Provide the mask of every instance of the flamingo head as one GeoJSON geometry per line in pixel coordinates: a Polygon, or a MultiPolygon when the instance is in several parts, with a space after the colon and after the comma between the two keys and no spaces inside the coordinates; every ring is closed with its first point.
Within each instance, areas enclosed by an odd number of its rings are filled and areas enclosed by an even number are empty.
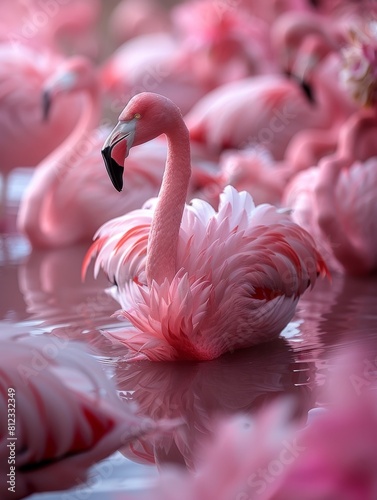
{"type": "Polygon", "coordinates": [[[61,94],[66,94],[85,90],[89,90],[96,87],[96,75],[94,66],[86,57],[76,56],[69,59],[58,66],[56,70],[45,82],[43,88],[42,101],[43,115],[45,120],[48,118],[52,103],[57,96],[61,94]]]}
{"type": "Polygon", "coordinates": [[[123,187],[123,183],[124,161],[127,157],[132,146],[136,146],[149,141],[164,133],[168,133],[173,130],[178,116],[181,117],[181,113],[178,107],[169,99],[159,94],[145,92],[136,95],[131,99],[122,112],[119,117],[119,121],[107,139],[101,151],[108,174],[115,188],[120,192],[123,187]]]}

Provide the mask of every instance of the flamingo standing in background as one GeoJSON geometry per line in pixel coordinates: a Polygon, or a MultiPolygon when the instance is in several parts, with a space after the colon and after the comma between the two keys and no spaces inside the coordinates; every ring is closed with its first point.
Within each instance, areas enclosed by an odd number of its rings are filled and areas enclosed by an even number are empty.
{"type": "Polygon", "coordinates": [[[314,72],[320,72],[322,79],[327,81],[330,95],[338,95],[339,106],[338,113],[334,112],[333,120],[329,127],[321,128],[308,128],[294,135],[288,145],[284,157],[286,163],[291,165],[292,175],[316,164],[323,155],[333,153],[336,147],[339,128],[347,117],[351,115],[357,108],[347,92],[343,87],[339,78],[342,67],[341,48],[348,43],[350,29],[356,29],[360,20],[354,16],[336,19],[316,13],[304,12],[298,13],[290,12],[285,14],[273,24],[271,31],[273,45],[285,72],[292,75],[302,82],[312,81],[314,72]]]}
{"type": "Polygon", "coordinates": [[[343,126],[340,131],[337,151],[332,155],[323,158],[318,165],[295,176],[287,187],[283,197],[284,205],[292,208],[294,220],[314,235],[320,249],[331,267],[338,271],[354,274],[369,274],[377,269],[376,235],[377,231],[377,206],[375,200],[377,189],[377,152],[375,141],[377,122],[374,111],[354,114],[343,126]]]}
{"type": "Polygon", "coordinates": [[[368,106],[377,106],[377,88],[375,83],[376,65],[375,52],[377,44],[372,22],[354,37],[353,43],[343,49],[344,61],[341,75],[346,89],[358,102],[360,107],[340,128],[336,151],[332,155],[322,158],[317,168],[313,168],[293,178],[284,195],[285,204],[294,208],[293,216],[298,223],[314,234],[324,254],[328,256],[331,267],[340,271],[355,274],[367,274],[377,270],[376,236],[377,232],[375,195],[377,188],[376,160],[377,156],[375,137],[377,122],[376,109],[364,109],[368,106]]]}
{"type": "Polygon", "coordinates": [[[135,358],[146,357],[153,360],[186,359],[206,360],[215,358],[227,351],[250,346],[276,338],[292,317],[299,298],[309,285],[314,285],[318,274],[326,275],[326,268],[310,236],[290,220],[290,216],[268,205],[255,207],[249,194],[227,186],[221,196],[218,213],[204,201],[193,200],[189,205],[185,205],[191,171],[189,134],[179,110],[169,99],[156,94],[142,93],[132,99],[121,114],[119,123],[106,141],[103,151],[105,162],[112,181],[117,190],[122,190],[123,162],[132,146],[148,141],[162,133],[166,134],[168,142],[168,155],[159,197],[148,202],[148,207],[109,222],[100,229],[83,265],[84,275],[91,257],[97,255],[95,273],[102,267],[112,281],[118,283],[118,299],[124,308],[118,315],[134,325],[108,334],[123,343],[135,353],[135,358]]]}
{"type": "Polygon", "coordinates": [[[279,17],[271,26],[271,43],[274,53],[279,65],[284,72],[290,75],[297,69],[297,60],[304,59],[307,61],[307,65],[315,66],[331,52],[339,50],[346,35],[340,29],[336,29],[336,24],[332,22],[328,17],[312,12],[302,12],[290,11],[279,17]],[[308,53],[304,43],[308,40],[313,40],[320,41],[319,50],[315,53],[312,51],[308,53]]]}
{"type": "Polygon", "coordinates": [[[221,179],[225,186],[229,184],[233,186],[239,191],[243,190],[247,191],[251,194],[255,204],[268,203],[276,206],[280,206],[283,193],[290,175],[290,168],[283,162],[275,162],[270,153],[262,148],[255,147],[253,148],[238,150],[230,150],[223,152],[220,158],[219,163],[221,174],[221,179]]]}
{"type": "Polygon", "coordinates": [[[41,96],[43,87],[46,81],[63,60],[61,56],[45,51],[31,49],[24,45],[14,46],[9,43],[2,43],[0,47],[0,120],[1,133],[0,138],[0,147],[2,155],[0,170],[3,177],[1,202],[5,205],[7,189],[7,180],[10,172],[17,167],[34,167],[46,156],[60,144],[74,126],[80,114],[83,104],[81,96],[77,95],[64,96],[52,111],[48,122],[44,121],[41,106],[41,96]]]}
{"type": "Polygon", "coordinates": [[[329,127],[335,119],[340,120],[342,116],[348,116],[348,108],[345,109],[343,96],[325,79],[319,70],[312,74],[314,80],[303,88],[297,82],[280,75],[262,75],[244,79],[221,86],[210,92],[195,105],[185,117],[192,141],[202,144],[211,151],[219,153],[225,149],[240,149],[250,146],[261,145],[270,151],[275,160],[282,160],[289,142],[293,136],[304,129],[311,128],[325,129],[329,127]]]}
{"type": "Polygon", "coordinates": [[[2,499],[20,499],[35,492],[67,489],[85,480],[89,467],[145,433],[158,431],[159,424],[150,419],[137,416],[133,407],[122,403],[117,396],[115,388],[107,379],[99,364],[79,347],[57,339],[32,337],[21,341],[1,340],[0,401],[2,409],[8,404],[8,427],[2,418],[0,429],[0,469],[1,473],[0,490],[2,499]],[[14,466],[15,485],[13,491],[9,490],[10,465],[14,466]],[[16,418],[14,440],[9,438],[14,414],[16,418]],[[11,464],[7,458],[15,456],[15,462],[11,464]],[[15,413],[9,408],[16,408],[15,413]],[[13,442],[14,448],[9,447],[13,442]]]}
{"type": "MultiPolygon", "coordinates": [[[[151,197],[157,195],[164,169],[166,156],[166,142],[158,138],[150,144],[144,144],[137,148],[125,175],[126,187],[126,196],[120,196],[115,201],[99,152],[110,131],[106,126],[98,126],[101,105],[96,71],[91,62],[85,58],[77,57],[66,60],[45,83],[44,88],[45,115],[50,115],[66,94],[85,94],[86,102],[80,119],[70,135],[48,156],[39,164],[22,198],[18,214],[18,228],[26,236],[33,247],[54,248],[71,245],[83,241],[90,241],[98,228],[108,220],[138,208],[151,197]]],[[[196,154],[194,174],[189,191],[189,198],[211,185],[216,185],[218,173],[196,154]]]]}
{"type": "Polygon", "coordinates": [[[123,107],[123,103],[127,101],[136,94],[145,91],[151,91],[159,93],[175,101],[185,114],[208,90],[183,66],[181,45],[177,37],[169,32],[160,32],[138,36],[126,42],[115,51],[103,64],[101,70],[101,86],[108,98],[110,111],[114,112],[118,115],[123,107]]]}

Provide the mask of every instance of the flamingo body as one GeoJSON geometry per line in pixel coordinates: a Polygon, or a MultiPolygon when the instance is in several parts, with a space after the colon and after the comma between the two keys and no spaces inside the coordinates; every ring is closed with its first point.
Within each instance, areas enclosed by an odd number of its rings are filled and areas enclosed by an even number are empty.
{"type": "Polygon", "coordinates": [[[111,108],[118,113],[123,107],[123,103],[138,93],[146,91],[157,92],[168,97],[178,104],[183,112],[187,112],[199,98],[205,94],[205,88],[199,83],[195,79],[182,64],[179,42],[170,33],[162,33],[140,35],[126,42],[114,52],[104,64],[101,73],[101,83],[104,90],[111,99],[111,108]]]}
{"type": "Polygon", "coordinates": [[[245,192],[240,193],[230,186],[224,188],[217,213],[206,201],[194,200],[188,205],[184,204],[191,170],[188,132],[178,108],[169,100],[156,94],[143,93],[131,100],[121,115],[120,122],[105,144],[104,157],[115,186],[120,189],[119,180],[113,170],[116,164],[120,165],[131,146],[150,139],[164,131],[168,139],[168,156],[159,197],[148,202],[146,207],[109,222],[100,229],[84,263],[84,272],[91,256],[97,255],[95,273],[102,267],[112,281],[118,284],[117,297],[123,308],[119,315],[134,325],[110,334],[141,356],[154,360],[173,359],[213,359],[230,350],[249,346],[275,338],[291,319],[300,295],[315,282],[318,273],[326,273],[326,268],[309,234],[292,222],[288,214],[268,205],[254,206],[251,196],[245,192]]]}
{"type": "Polygon", "coordinates": [[[153,282],[151,287],[145,287],[145,259],[148,239],[154,208],[138,210],[108,223],[99,230],[91,254],[97,251],[96,272],[102,266],[110,279],[118,283],[118,299],[124,309],[118,314],[132,323],[134,327],[110,334],[137,353],[142,347],[142,353],[153,360],[185,358],[202,360],[215,358],[227,351],[260,343],[276,338],[293,316],[298,300],[309,284],[314,284],[318,271],[323,272],[325,268],[309,235],[292,222],[289,215],[268,205],[254,206],[251,196],[245,192],[239,193],[228,185],[221,196],[218,212],[202,200],[193,200],[184,210],[180,230],[177,254],[177,271],[172,280],[165,280],[160,284],[153,282]]]}
{"type": "Polygon", "coordinates": [[[185,117],[191,139],[204,144],[211,150],[218,152],[228,148],[240,149],[252,145],[260,145],[269,150],[276,160],[282,160],[288,143],[295,134],[305,128],[322,128],[328,126],[331,120],[329,109],[318,103],[314,104],[309,102],[303,91],[297,83],[278,75],[260,75],[229,83],[211,91],[196,104],[185,117]]]}
{"type": "Polygon", "coordinates": [[[24,166],[28,167],[34,166],[61,143],[68,134],[76,122],[83,104],[80,96],[63,96],[61,100],[52,111],[49,121],[44,121],[41,106],[41,97],[44,84],[62,61],[61,57],[45,52],[36,51],[23,46],[15,48],[10,44],[0,44],[0,51],[0,124],[2,132],[0,138],[0,148],[2,153],[1,172],[9,173],[15,167],[24,166]]]}
{"type": "Polygon", "coordinates": [[[320,182],[321,172],[320,167],[313,167],[296,175],[287,187],[283,197],[285,206],[292,207],[292,216],[294,220],[313,235],[323,256],[332,270],[354,274],[367,274],[377,269],[377,238],[377,211],[375,201],[375,194],[377,190],[377,157],[373,156],[364,162],[356,161],[348,168],[342,169],[334,185],[329,187],[329,194],[334,202],[333,216],[337,224],[355,249],[358,259],[352,254],[342,253],[342,249],[347,247],[339,242],[332,231],[321,229],[318,210],[320,202],[316,194],[316,188],[320,182]]]}
{"type": "Polygon", "coordinates": [[[16,407],[15,439],[10,441],[4,418],[0,427],[0,446],[1,470],[0,492],[3,499],[21,499],[37,491],[59,490],[76,485],[86,479],[87,469],[96,462],[103,459],[134,438],[144,433],[147,427],[158,429],[153,422],[138,418],[132,408],[121,403],[114,386],[110,384],[100,366],[78,346],[67,345],[66,339],[61,341],[42,338],[30,338],[24,341],[1,340],[0,406],[16,407]],[[9,472],[10,443],[14,444],[16,485],[15,492],[8,490],[7,476],[9,472]],[[143,421],[148,425],[142,430],[143,421]]]}

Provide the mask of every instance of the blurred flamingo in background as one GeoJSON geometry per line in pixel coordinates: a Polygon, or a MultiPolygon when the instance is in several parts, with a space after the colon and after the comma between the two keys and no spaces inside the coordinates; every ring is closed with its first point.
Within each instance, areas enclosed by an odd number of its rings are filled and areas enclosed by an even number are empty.
{"type": "Polygon", "coordinates": [[[47,155],[57,147],[70,132],[77,120],[83,105],[82,96],[76,95],[70,95],[64,96],[52,111],[48,122],[44,121],[41,105],[42,90],[46,82],[55,71],[58,65],[63,61],[62,57],[47,51],[33,50],[23,45],[15,47],[11,44],[3,43],[0,47],[0,123],[2,132],[0,138],[0,146],[2,153],[2,159],[0,169],[4,179],[2,184],[3,192],[1,201],[5,204],[7,185],[7,179],[10,172],[17,167],[34,167],[47,155]]]}
{"type": "Polygon", "coordinates": [[[118,449],[144,433],[158,431],[158,425],[150,419],[136,416],[134,408],[120,401],[113,386],[107,379],[100,366],[79,347],[54,339],[30,337],[21,341],[1,341],[1,364],[0,373],[1,407],[13,400],[16,411],[15,435],[18,439],[10,440],[4,419],[0,428],[1,490],[2,499],[22,498],[35,492],[57,490],[75,486],[86,479],[88,469],[96,462],[103,459],[118,449]],[[12,441],[14,445],[15,465],[15,492],[10,491],[7,482],[10,466],[8,459],[12,441]]]}
{"type": "Polygon", "coordinates": [[[275,160],[282,160],[290,140],[299,132],[307,128],[325,129],[332,125],[333,120],[339,120],[348,114],[343,98],[332,84],[326,80],[320,72],[313,72],[313,80],[303,88],[299,83],[280,75],[263,75],[244,79],[223,85],[208,93],[195,105],[185,117],[192,141],[201,143],[211,151],[219,153],[225,149],[240,149],[249,146],[261,145],[270,151],[275,160]]]}
{"type": "Polygon", "coordinates": [[[300,13],[288,12],[276,21],[272,27],[272,36],[273,44],[285,71],[304,83],[313,79],[313,73],[319,72],[323,80],[327,81],[330,95],[338,95],[339,108],[328,127],[322,128],[308,128],[296,134],[292,138],[287,147],[284,158],[286,164],[290,166],[293,174],[317,164],[321,157],[335,151],[336,147],[339,128],[347,117],[351,115],[357,108],[344,87],[339,76],[342,69],[342,47],[349,43],[349,31],[357,29],[360,20],[354,16],[348,16],[346,20],[341,17],[334,20],[328,16],[304,12],[300,13]]]}
{"type": "Polygon", "coordinates": [[[332,155],[323,158],[318,165],[295,176],[288,186],[284,195],[284,205],[293,208],[293,219],[313,234],[327,261],[333,269],[354,274],[364,274],[372,272],[377,269],[376,237],[377,231],[376,223],[377,219],[375,197],[377,190],[377,152],[375,142],[377,122],[374,113],[354,114],[343,126],[340,131],[337,151],[332,155]]]}
{"type": "Polygon", "coordinates": [[[288,11],[276,19],[271,26],[271,44],[276,58],[280,67],[284,72],[291,73],[295,69],[294,67],[301,50],[301,57],[305,57],[312,65],[316,64],[328,54],[334,51],[339,50],[345,39],[346,31],[342,25],[338,27],[329,17],[321,15],[317,12],[305,11],[288,11]],[[305,41],[313,38],[321,42],[320,48],[322,53],[310,54],[302,54],[305,41]]]}
{"type": "Polygon", "coordinates": [[[356,108],[349,95],[341,86],[338,76],[341,66],[341,58],[338,52],[342,43],[346,38],[346,29],[342,24],[338,27],[312,12],[299,12],[293,11],[285,14],[275,21],[271,27],[271,44],[274,49],[277,64],[287,73],[294,76],[290,81],[279,75],[265,75],[247,78],[219,87],[208,93],[187,113],[186,118],[192,140],[203,144],[212,151],[217,152],[227,148],[244,148],[250,145],[261,145],[270,151],[275,160],[285,159],[288,163],[292,163],[292,169],[297,170],[311,166],[310,160],[316,157],[316,148],[319,142],[327,143],[326,148],[335,147],[336,137],[339,126],[356,108]],[[304,149],[306,156],[302,158],[304,149]]]}
{"type": "MultiPolygon", "coordinates": [[[[42,94],[44,99],[44,122],[46,127],[50,126],[52,135],[54,130],[50,123],[51,115],[56,114],[55,104],[60,108],[62,100],[70,97],[83,98],[87,100],[80,112],[81,118],[68,136],[63,142],[56,145],[56,149],[39,164],[34,176],[25,193],[19,209],[18,220],[18,227],[28,238],[32,245],[45,247],[67,244],[77,240],[87,228],[81,225],[80,212],[74,213],[73,218],[68,218],[69,210],[76,207],[66,205],[62,210],[56,192],[74,166],[75,160],[80,162],[81,148],[86,148],[85,154],[89,156],[93,155],[93,144],[98,147],[98,135],[101,139],[101,132],[97,133],[97,139],[91,136],[92,129],[98,124],[100,109],[100,103],[93,65],[85,58],[77,57],[66,61],[44,82],[43,91],[40,92],[40,109],[42,94]],[[66,220],[70,220],[69,230],[62,231],[62,225],[66,220]],[[74,221],[78,222],[75,228],[74,221]]],[[[79,169],[74,170],[79,173],[83,171],[79,169]]],[[[70,191],[75,187],[70,184],[70,191]]]]}
{"type": "Polygon", "coordinates": [[[185,202],[191,173],[189,135],[179,110],[168,98],[155,94],[143,93],[133,97],[120,116],[120,121],[105,143],[103,154],[108,171],[115,187],[121,191],[124,159],[132,146],[148,141],[163,133],[167,135],[168,153],[162,185],[157,199],[149,201],[147,207],[107,223],[100,229],[84,263],[84,273],[91,257],[97,255],[95,273],[102,267],[111,280],[118,285],[118,298],[125,310],[118,315],[131,321],[133,326],[111,333],[112,337],[122,342],[134,352],[136,357],[147,357],[154,360],[171,359],[213,359],[227,351],[260,343],[277,337],[293,315],[298,299],[308,286],[314,285],[318,274],[326,275],[326,268],[310,236],[291,221],[289,215],[268,205],[254,206],[250,195],[227,186],[221,196],[218,213],[204,201],[196,200],[185,206],[185,202]]]}
{"type": "Polygon", "coordinates": [[[377,228],[375,222],[376,205],[374,199],[377,188],[376,160],[377,156],[375,137],[377,122],[376,109],[364,109],[368,106],[376,107],[377,97],[377,89],[374,77],[376,70],[375,48],[377,44],[370,25],[367,25],[367,30],[354,37],[354,42],[343,49],[343,66],[341,75],[344,87],[359,103],[360,108],[346,120],[340,129],[335,153],[320,160],[319,165],[293,178],[284,195],[286,205],[294,208],[293,215],[294,219],[313,234],[332,268],[354,274],[366,274],[375,271],[377,265],[376,240],[377,228]]]}
{"type": "Polygon", "coordinates": [[[118,115],[123,107],[123,103],[128,101],[135,94],[146,91],[152,91],[166,96],[175,101],[184,114],[205,94],[207,89],[197,79],[194,74],[189,72],[182,62],[181,44],[175,35],[170,32],[162,32],[137,36],[126,42],[105,60],[101,68],[101,86],[109,102],[108,108],[118,115]]]}
{"type": "MultiPolygon", "coordinates": [[[[69,136],[48,156],[39,164],[22,198],[18,215],[18,228],[26,236],[33,247],[53,248],[71,245],[83,241],[90,241],[98,228],[108,220],[138,208],[151,197],[157,195],[164,169],[166,156],[166,141],[158,140],[140,146],[131,160],[125,175],[126,186],[125,195],[114,199],[112,187],[109,183],[100,152],[102,146],[110,131],[106,126],[98,126],[101,105],[96,70],[90,61],[81,57],[75,57],[63,62],[44,84],[44,96],[46,120],[59,102],[66,95],[84,94],[86,101],[81,113],[81,118],[69,136]]],[[[194,161],[196,166],[189,192],[190,198],[193,192],[200,194],[200,189],[217,182],[217,171],[209,169],[210,163],[197,156],[194,161]]]]}

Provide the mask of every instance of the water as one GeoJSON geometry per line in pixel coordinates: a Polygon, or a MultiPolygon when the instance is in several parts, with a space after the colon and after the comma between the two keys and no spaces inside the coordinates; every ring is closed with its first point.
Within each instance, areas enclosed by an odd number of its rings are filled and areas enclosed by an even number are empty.
{"type": "Polygon", "coordinates": [[[183,422],[179,433],[164,436],[154,443],[142,440],[110,457],[92,469],[89,483],[74,491],[32,495],[32,500],[48,500],[84,498],[114,500],[122,491],[137,492],[150,487],[158,474],[154,463],[176,462],[191,466],[193,454],[199,449],[219,415],[240,412],[253,412],[281,394],[295,395],[298,401],[296,415],[303,415],[316,404],[315,389],[329,382],[331,371],[327,358],[331,353],[349,346],[355,347],[368,339],[377,340],[377,277],[361,278],[333,276],[331,281],[319,281],[313,290],[306,293],[299,303],[295,317],[277,342],[249,350],[240,351],[210,362],[196,363],[140,363],[133,365],[124,361],[125,350],[114,347],[101,332],[118,326],[118,322],[110,316],[119,306],[106,291],[108,284],[104,276],[95,281],[90,274],[84,283],[80,279],[81,264],[87,244],[54,251],[32,251],[26,241],[15,232],[14,225],[17,204],[30,173],[20,170],[14,174],[11,184],[11,200],[7,208],[9,221],[8,232],[0,236],[0,335],[4,338],[13,338],[17,341],[28,335],[47,335],[56,341],[68,339],[83,342],[104,367],[109,376],[115,380],[121,397],[138,403],[140,412],[155,418],[181,418],[183,422]]]}

